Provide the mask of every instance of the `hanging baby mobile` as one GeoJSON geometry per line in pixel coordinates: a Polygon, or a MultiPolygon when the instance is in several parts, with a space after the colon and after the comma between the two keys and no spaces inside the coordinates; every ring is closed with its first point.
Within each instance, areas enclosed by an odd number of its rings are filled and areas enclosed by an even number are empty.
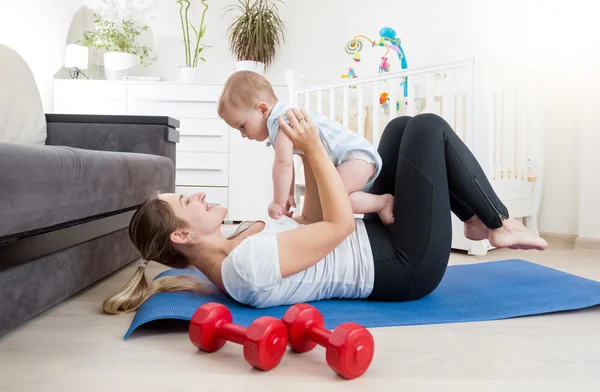
{"type": "MultiPolygon", "coordinates": [[[[407,69],[407,63],[405,54],[402,48],[400,38],[397,38],[395,30],[389,27],[382,27],[379,32],[379,38],[375,40],[363,35],[358,35],[348,42],[345,47],[346,53],[352,56],[353,62],[361,62],[360,52],[363,48],[363,43],[361,38],[367,40],[373,47],[377,46],[387,48],[379,64],[379,73],[385,73],[389,72],[391,67],[388,55],[390,50],[394,51],[397,55],[400,63],[401,69],[407,69]]],[[[380,96],[380,104],[386,109],[389,102],[389,93],[383,92],[380,96]]],[[[358,77],[353,67],[349,67],[348,72],[342,75],[342,78],[352,79],[358,77]]],[[[400,84],[403,88],[405,100],[408,95],[408,77],[403,77],[400,84]]],[[[399,102],[396,102],[397,110],[399,109],[399,102]]]]}

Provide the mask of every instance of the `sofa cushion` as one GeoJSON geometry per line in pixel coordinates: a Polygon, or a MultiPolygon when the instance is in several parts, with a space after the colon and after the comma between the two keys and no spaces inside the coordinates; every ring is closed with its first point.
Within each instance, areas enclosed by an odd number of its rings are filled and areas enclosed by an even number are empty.
{"type": "Polygon", "coordinates": [[[19,234],[66,224],[73,221],[116,212],[139,205],[154,191],[172,191],[174,187],[174,163],[169,158],[147,154],[95,151],[59,146],[41,146],[0,143],[0,243],[19,234]]]}
{"type": "Polygon", "coordinates": [[[44,145],[47,134],[46,122],[40,94],[31,71],[27,64],[17,52],[5,46],[0,44],[0,142],[44,145]]]}

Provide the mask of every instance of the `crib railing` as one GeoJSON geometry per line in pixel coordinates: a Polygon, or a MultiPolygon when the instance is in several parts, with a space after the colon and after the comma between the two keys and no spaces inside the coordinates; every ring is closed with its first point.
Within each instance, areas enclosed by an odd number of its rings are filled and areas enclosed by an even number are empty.
{"type": "Polygon", "coordinates": [[[493,180],[518,180],[525,181],[534,179],[530,169],[529,146],[532,142],[528,103],[530,99],[528,78],[520,69],[503,62],[498,62],[492,59],[472,59],[437,66],[386,73],[370,77],[352,79],[296,88],[293,72],[286,73],[289,90],[289,102],[300,108],[323,113],[345,125],[378,146],[382,131],[389,120],[401,115],[414,115],[427,112],[438,114],[445,119],[476,156],[489,178],[493,180]],[[408,83],[407,96],[404,96],[403,83],[408,83]]]}
{"type": "Polygon", "coordinates": [[[540,135],[535,131],[538,127],[534,124],[532,103],[535,100],[530,78],[513,65],[509,63],[489,62],[489,74],[494,76],[489,79],[490,104],[492,121],[493,151],[493,178],[499,180],[506,179],[535,180],[530,163],[534,157],[533,148],[540,135]]]}
{"type": "MultiPolygon", "coordinates": [[[[435,83],[429,83],[430,90],[422,90],[418,77],[424,76],[431,81],[441,72],[450,72],[456,69],[472,67],[472,61],[455,63],[418,69],[387,73],[371,77],[352,79],[304,87],[296,89],[293,73],[286,74],[290,94],[289,101],[302,108],[328,114],[332,119],[337,119],[346,126],[350,126],[350,119],[354,114],[357,119],[355,127],[350,127],[364,137],[368,136],[373,144],[378,145],[381,133],[381,125],[386,123],[391,119],[399,115],[414,115],[421,112],[418,100],[422,95],[427,105],[432,106],[435,99],[435,83]],[[365,122],[366,116],[369,111],[373,114],[370,124],[373,131],[371,135],[367,135],[366,130],[368,126],[365,122]],[[341,119],[337,115],[340,89],[342,98],[341,119]],[[404,96],[402,84],[406,79],[408,83],[408,96],[404,96]],[[387,93],[388,103],[382,106],[381,97],[382,92],[387,93]],[[328,110],[324,110],[323,100],[325,95],[329,100],[328,110]],[[392,104],[399,99],[399,105],[392,104]],[[352,111],[351,106],[355,106],[356,110],[352,111]]],[[[447,93],[446,102],[446,107],[451,109],[454,103],[454,97],[447,93]]],[[[448,115],[448,119],[454,126],[452,116],[448,115]]]]}

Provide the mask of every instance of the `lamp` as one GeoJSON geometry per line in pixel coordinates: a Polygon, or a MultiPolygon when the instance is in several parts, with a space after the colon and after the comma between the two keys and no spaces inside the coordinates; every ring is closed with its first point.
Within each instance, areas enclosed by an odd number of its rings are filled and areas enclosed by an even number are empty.
{"type": "Polygon", "coordinates": [[[81,69],[87,69],[88,65],[89,49],[85,46],[74,44],[70,44],[66,46],[65,57],[65,64],[64,64],[66,68],[71,68],[70,75],[72,79],[78,79],[80,74],[83,74],[87,78],[88,78],[86,74],[82,72],[81,73],[81,69]]]}

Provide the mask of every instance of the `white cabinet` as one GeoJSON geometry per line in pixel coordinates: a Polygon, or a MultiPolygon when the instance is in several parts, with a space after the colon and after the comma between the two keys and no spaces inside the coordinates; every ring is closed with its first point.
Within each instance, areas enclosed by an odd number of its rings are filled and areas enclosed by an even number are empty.
{"type": "MultiPolygon", "coordinates": [[[[177,145],[176,164],[176,192],[186,194],[205,192],[210,203],[222,205],[229,209],[227,221],[236,221],[260,219],[266,215],[268,204],[272,198],[272,175],[273,149],[265,144],[241,138],[238,130],[232,129],[217,116],[217,100],[223,85],[170,83],[166,82],[136,82],[93,80],[54,80],[54,112],[70,114],[108,114],[169,116],[180,121],[180,141],[177,145]]],[[[274,86],[276,94],[286,103],[288,95],[286,86],[274,86]]]]}
{"type": "Polygon", "coordinates": [[[180,120],[180,142],[178,146],[178,151],[201,152],[228,152],[230,149],[230,129],[225,122],[219,119],[195,119],[188,118],[180,120]]]}
{"type": "Polygon", "coordinates": [[[114,83],[98,80],[84,81],[56,80],[54,88],[54,113],[82,114],[96,114],[125,115],[127,111],[127,105],[126,101],[127,97],[126,84],[114,83]]]}
{"type": "Polygon", "coordinates": [[[236,196],[229,198],[229,219],[233,221],[244,220],[254,220],[262,218],[267,214],[267,208],[272,198],[272,167],[274,152],[272,147],[267,147],[266,143],[260,143],[242,138],[237,130],[231,128],[230,141],[230,165],[229,170],[230,176],[229,193],[236,196]]]}

